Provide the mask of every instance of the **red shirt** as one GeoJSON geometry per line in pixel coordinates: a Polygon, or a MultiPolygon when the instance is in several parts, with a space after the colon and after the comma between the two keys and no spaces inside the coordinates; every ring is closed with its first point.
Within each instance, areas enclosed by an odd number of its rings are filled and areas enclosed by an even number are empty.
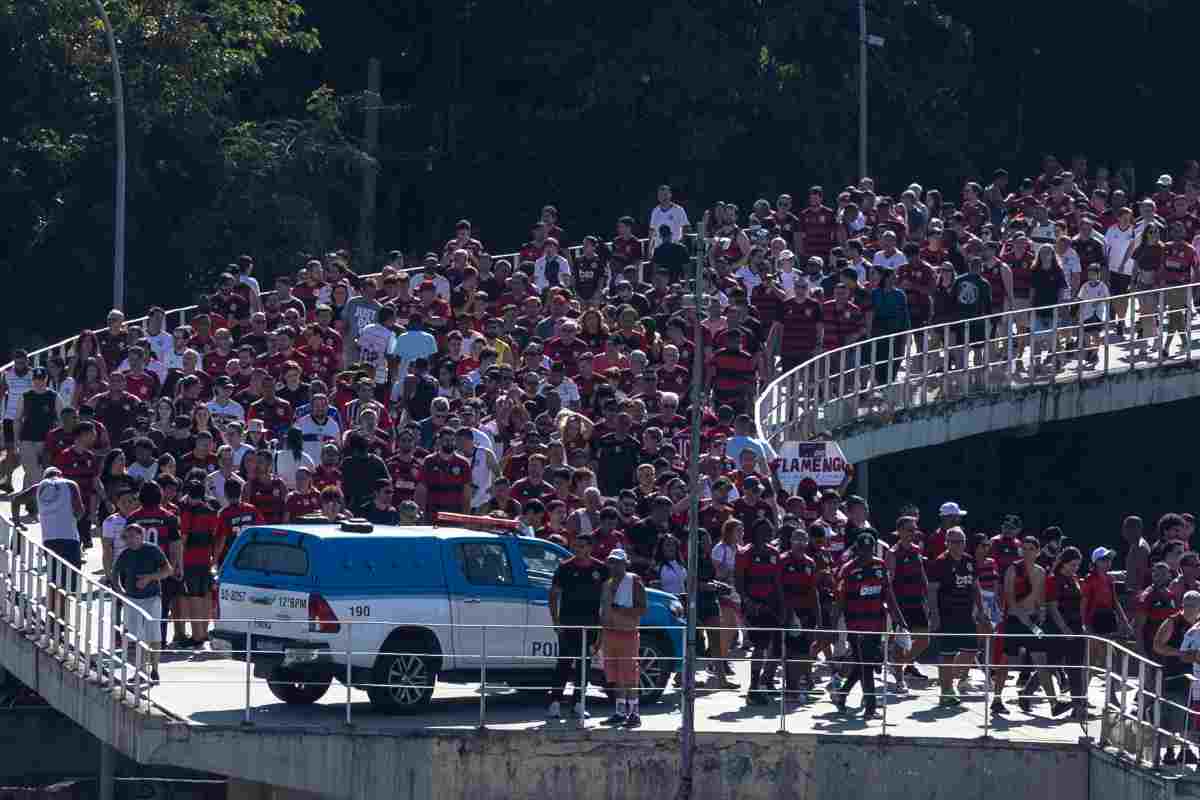
{"type": "Polygon", "coordinates": [[[230,505],[219,512],[216,533],[216,543],[214,549],[218,559],[222,560],[229,547],[244,527],[263,522],[263,517],[255,506],[245,503],[239,502],[230,505]]]}
{"type": "Polygon", "coordinates": [[[265,482],[257,481],[248,482],[244,491],[244,496],[250,504],[258,509],[262,516],[263,522],[270,524],[278,524],[283,522],[285,518],[287,489],[284,483],[278,477],[265,482]]]}
{"type": "Polygon", "coordinates": [[[79,451],[72,446],[60,452],[54,457],[52,462],[54,466],[61,470],[63,477],[71,480],[77,483],[81,494],[81,498],[86,506],[89,498],[96,492],[96,479],[99,473],[100,463],[95,453],[91,450],[79,451]]]}
{"type": "Polygon", "coordinates": [[[428,499],[427,503],[429,512],[445,511],[465,514],[469,509],[464,508],[463,488],[469,485],[471,480],[471,466],[468,460],[456,453],[447,456],[437,453],[426,457],[422,463],[419,480],[426,485],[428,499]]]}
{"type": "Polygon", "coordinates": [[[800,230],[804,237],[804,243],[805,255],[818,255],[827,258],[834,244],[837,225],[836,215],[832,209],[822,205],[817,207],[807,206],[799,214],[800,230]]]}
{"type": "Polygon", "coordinates": [[[321,496],[319,491],[311,487],[308,492],[293,491],[288,494],[285,503],[288,519],[295,519],[302,516],[319,512],[321,503],[321,496]]]}
{"type": "Polygon", "coordinates": [[[817,338],[818,328],[823,322],[824,307],[821,303],[811,298],[801,299],[793,298],[782,304],[779,317],[782,327],[781,350],[785,358],[793,361],[814,355],[822,343],[817,338]]]}
{"type": "Polygon", "coordinates": [[[827,300],[822,305],[822,313],[825,333],[824,348],[829,351],[848,344],[851,337],[862,332],[865,324],[865,318],[858,306],[850,302],[839,308],[836,300],[827,300]]]}
{"type": "Polygon", "coordinates": [[[133,395],[143,402],[149,401],[157,397],[161,391],[161,382],[155,374],[144,371],[137,375],[130,372],[125,373],[127,392],[133,395]]]}
{"type": "Polygon", "coordinates": [[[1094,616],[1094,612],[1099,609],[1114,609],[1115,588],[1112,576],[1094,571],[1083,580],[1082,593],[1086,603],[1087,614],[1084,620],[1085,624],[1090,626],[1094,616]]]}
{"type": "Polygon", "coordinates": [[[217,541],[216,533],[219,521],[218,512],[203,503],[189,502],[183,508],[180,518],[180,533],[184,541],[183,564],[185,568],[208,568],[213,566],[217,541]]]}
{"type": "Polygon", "coordinates": [[[584,353],[589,351],[589,347],[579,338],[574,339],[568,344],[560,337],[554,337],[545,342],[544,353],[552,362],[560,362],[564,363],[567,375],[574,378],[578,373],[578,359],[584,353]]]}

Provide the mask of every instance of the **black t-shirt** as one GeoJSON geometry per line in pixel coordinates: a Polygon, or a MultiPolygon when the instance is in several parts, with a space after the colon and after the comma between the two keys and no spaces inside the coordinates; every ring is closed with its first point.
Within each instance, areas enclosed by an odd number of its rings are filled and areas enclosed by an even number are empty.
{"type": "Polygon", "coordinates": [[[386,509],[379,509],[373,502],[365,512],[364,516],[367,521],[376,524],[386,524],[393,525],[400,524],[401,520],[399,511],[395,507],[390,507],[386,509]]]}
{"type": "Polygon", "coordinates": [[[160,594],[159,581],[150,582],[142,590],[137,588],[136,578],[157,572],[168,562],[161,549],[154,544],[144,543],[141,547],[134,549],[130,548],[123,551],[113,566],[113,571],[117,580],[117,584],[128,597],[138,599],[154,597],[160,594]]]}
{"type": "Polygon", "coordinates": [[[955,301],[957,314],[959,319],[966,319],[990,314],[992,301],[990,284],[981,275],[967,274],[958,277],[952,285],[951,294],[955,301]]]}
{"type": "Polygon", "coordinates": [[[976,574],[974,560],[964,557],[955,561],[946,553],[929,563],[927,576],[930,583],[938,583],[938,603],[939,613],[943,618],[962,621],[970,621],[974,607],[976,574]]]}
{"type": "Polygon", "coordinates": [[[598,624],[602,586],[608,577],[608,567],[602,562],[590,557],[585,561],[576,556],[560,563],[553,577],[553,586],[561,590],[559,621],[565,625],[579,625],[598,624]]]}
{"type": "Polygon", "coordinates": [[[670,242],[659,245],[655,250],[653,256],[653,261],[656,266],[664,266],[670,269],[671,281],[679,281],[683,276],[683,271],[690,259],[687,249],[684,245],[676,242],[670,242]]]}
{"type": "Polygon", "coordinates": [[[616,496],[621,489],[632,488],[636,482],[635,472],[641,458],[641,444],[636,438],[627,435],[623,436],[615,432],[602,436],[593,446],[597,462],[597,479],[600,490],[606,496],[616,496]]]}

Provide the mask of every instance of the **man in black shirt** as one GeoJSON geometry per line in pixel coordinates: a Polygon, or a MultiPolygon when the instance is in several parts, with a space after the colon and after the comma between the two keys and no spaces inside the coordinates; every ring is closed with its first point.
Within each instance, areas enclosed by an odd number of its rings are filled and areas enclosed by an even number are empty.
{"type": "Polygon", "coordinates": [[[386,524],[393,525],[401,523],[400,513],[392,504],[394,493],[391,479],[380,479],[376,482],[373,502],[365,513],[365,518],[370,522],[376,524],[386,524]]]}
{"type": "Polygon", "coordinates": [[[653,262],[656,267],[662,266],[668,268],[671,282],[678,282],[684,278],[683,271],[690,259],[687,249],[683,244],[672,241],[671,228],[667,225],[660,225],[659,230],[659,238],[660,244],[655,249],[653,255],[653,262]]]}
{"type": "Polygon", "coordinates": [[[553,577],[549,598],[551,618],[557,629],[559,659],[556,664],[555,687],[550,693],[550,703],[547,715],[556,718],[560,716],[560,700],[565,694],[567,682],[574,681],[575,688],[572,700],[574,715],[581,720],[587,717],[582,701],[590,668],[590,655],[598,639],[598,629],[589,628],[586,632],[586,646],[583,630],[576,628],[557,628],[557,626],[599,626],[601,590],[608,575],[607,565],[591,557],[593,538],[591,533],[582,533],[576,536],[573,557],[560,563],[553,577]],[[584,662],[583,678],[580,677],[579,664],[581,654],[584,662]]]}
{"type": "MultiPolygon", "coordinates": [[[[956,278],[951,288],[951,295],[955,304],[956,320],[968,320],[992,313],[992,296],[991,287],[987,280],[981,276],[982,259],[972,258],[968,265],[969,272],[956,278]]],[[[972,349],[975,353],[977,365],[982,363],[982,350],[986,337],[986,323],[982,321],[973,321],[964,325],[956,324],[951,327],[952,342],[955,349],[951,353],[951,363],[954,368],[969,366],[963,350],[964,340],[964,326],[972,349]]]]}
{"type": "Polygon", "coordinates": [[[644,519],[627,529],[625,533],[631,563],[630,570],[648,580],[654,576],[655,554],[660,537],[667,534],[673,534],[682,542],[686,537],[686,533],[671,525],[670,517],[672,503],[666,495],[656,494],[649,499],[649,513],[644,519]]]}
{"type": "Polygon", "coordinates": [[[616,418],[614,431],[606,434],[593,444],[597,465],[597,483],[603,495],[609,497],[617,497],[622,489],[632,488],[635,484],[635,471],[640,461],[641,442],[629,432],[632,420],[628,412],[621,412],[616,418]]]}
{"type": "Polygon", "coordinates": [[[126,610],[126,626],[132,629],[131,633],[149,647],[150,677],[153,682],[159,681],[158,666],[162,640],[159,619],[163,615],[160,597],[160,582],[170,577],[175,570],[157,544],[145,543],[145,530],[139,524],[128,524],[122,532],[125,547],[113,566],[114,587],[128,598],[149,617],[126,610]]]}

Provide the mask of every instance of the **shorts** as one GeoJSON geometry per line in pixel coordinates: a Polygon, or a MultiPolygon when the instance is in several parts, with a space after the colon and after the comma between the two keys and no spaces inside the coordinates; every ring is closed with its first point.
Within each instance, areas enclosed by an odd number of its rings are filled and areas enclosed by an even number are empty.
{"type": "Polygon", "coordinates": [[[1083,321],[1084,325],[1084,330],[1087,335],[1098,335],[1103,332],[1104,322],[1105,321],[1094,315],[1083,321]]]}
{"type": "Polygon", "coordinates": [[[1022,648],[1029,652],[1047,652],[1046,639],[1034,636],[1031,630],[1019,618],[1009,614],[1004,623],[1003,630],[1004,654],[1011,658],[1019,657],[1022,648]]]}
{"type": "Polygon", "coordinates": [[[132,636],[149,645],[160,645],[162,641],[160,621],[162,617],[163,602],[160,596],[156,595],[148,598],[129,598],[130,602],[149,615],[149,619],[131,610],[125,615],[126,631],[132,636]]]}
{"type": "MultiPolygon", "coordinates": [[[[986,321],[977,321],[966,324],[968,338],[971,345],[982,345],[986,339],[986,321]]],[[[952,343],[955,347],[961,346],[963,343],[964,326],[959,323],[952,323],[950,327],[952,343]]]]}
{"type": "Polygon", "coordinates": [[[780,627],[780,622],[776,614],[771,611],[759,611],[752,614],[747,614],[746,618],[747,638],[752,647],[756,649],[770,649],[778,644],[779,634],[778,630],[754,630],[758,628],[776,629],[780,627]]]}
{"type": "Polygon", "coordinates": [[[717,593],[701,591],[699,594],[699,600],[697,610],[698,619],[703,620],[709,620],[718,618],[720,614],[720,610],[717,593]]]}
{"type": "Polygon", "coordinates": [[[4,419],[0,428],[0,435],[2,435],[4,448],[15,448],[17,444],[15,433],[15,424],[14,420],[8,419],[4,419]]]}
{"type": "Polygon", "coordinates": [[[1054,330],[1054,319],[1052,315],[1044,315],[1039,313],[1034,315],[1033,322],[1033,331],[1036,333],[1048,333],[1054,330]]]}
{"type": "Polygon", "coordinates": [[[943,619],[941,627],[935,643],[941,656],[948,657],[962,653],[975,652],[979,649],[976,624],[970,616],[960,618],[943,619]]]}
{"type": "MultiPolygon", "coordinates": [[[[45,548],[59,557],[77,570],[81,569],[81,546],[78,540],[56,538],[45,540],[43,544],[45,548]]],[[[68,592],[74,592],[78,590],[78,573],[65,568],[58,559],[49,559],[48,568],[49,578],[52,583],[68,592]]]]}
{"type": "Polygon", "coordinates": [[[815,641],[815,632],[817,628],[815,611],[807,609],[797,609],[794,613],[786,638],[787,649],[792,659],[803,658],[807,657],[810,644],[815,641]]]}
{"type": "Polygon", "coordinates": [[[206,566],[184,567],[184,576],[182,582],[182,595],[191,598],[200,598],[207,597],[211,591],[213,579],[210,568],[206,566]]]}
{"type": "Polygon", "coordinates": [[[610,685],[620,688],[632,688],[638,686],[639,668],[637,660],[640,644],[640,636],[637,630],[632,631],[605,629],[602,635],[605,675],[610,685]]]}
{"type": "Polygon", "coordinates": [[[1093,634],[1101,636],[1109,636],[1116,633],[1118,629],[1117,615],[1113,609],[1102,608],[1104,609],[1096,609],[1093,613],[1090,629],[1093,634]]]}

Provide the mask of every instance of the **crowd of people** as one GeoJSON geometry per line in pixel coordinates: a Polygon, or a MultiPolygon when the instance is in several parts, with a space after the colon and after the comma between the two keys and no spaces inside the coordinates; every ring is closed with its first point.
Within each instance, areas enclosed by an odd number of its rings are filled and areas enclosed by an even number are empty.
{"type": "MultiPolygon", "coordinates": [[[[377,275],[359,276],[344,250],[314,257],[260,285],[253,256],[239,255],[184,323],[169,329],[161,307],[135,325],[114,309],[102,331],[83,330],[66,355],[35,364],[19,349],[3,379],[3,445],[0,488],[13,491],[14,513],[52,514],[45,543],[73,564],[99,537],[109,578],[135,596],[161,597],[164,617],[203,618],[212,577],[231,539],[248,523],[351,516],[382,524],[429,522],[444,511],[514,520],[517,535],[548,538],[604,563],[616,550],[641,582],[680,594],[686,582],[686,524],[692,490],[702,494],[699,608],[705,625],[831,629],[839,619],[858,635],[802,638],[795,646],[831,657],[849,647],[855,664],[831,692],[837,703],[861,680],[868,716],[875,710],[874,670],[886,622],[910,632],[909,662],[938,647],[942,703],[956,704],[984,623],[1023,634],[1003,647],[1054,698],[1055,665],[1078,655],[1046,645],[1033,630],[1081,631],[1104,606],[1105,560],[1097,549],[1080,590],[1080,551],[1065,546],[1046,564],[1044,542],[1021,538],[1020,519],[1007,519],[999,536],[966,535],[944,506],[939,531],[923,541],[916,511],[901,518],[888,548],[869,524],[865,501],[805,482],[792,494],[777,479],[775,452],[754,428],[753,403],[766,380],[825,351],[932,323],[1029,308],[1034,357],[1050,323],[1038,307],[1074,300],[1084,327],[1115,318],[1122,333],[1130,309],[1108,297],[1139,288],[1166,288],[1167,331],[1141,330],[1146,346],[1167,346],[1179,334],[1197,264],[1194,238],[1200,233],[1200,166],[1189,161],[1178,183],[1166,174],[1143,196],[1079,156],[1068,170],[1048,156],[1039,175],[1015,182],[998,169],[987,186],[968,181],[957,205],[915,183],[888,197],[869,177],[831,193],[812,185],[802,205],[787,194],[755,201],[745,217],[735,203],[715,202],[695,226],[668,186],[659,187],[643,240],[633,217],[618,218],[613,237],[568,235],[554,206],[544,206],[519,254],[493,257],[468,219],[457,222],[452,239],[413,260],[396,250],[377,275]],[[162,550],[169,568],[150,558],[142,572],[155,580],[125,580],[130,540],[162,550]],[[700,486],[686,479],[698,397],[700,486]],[[70,483],[71,510],[48,499],[70,483]],[[930,644],[921,627],[954,633],[930,644]],[[20,465],[26,483],[17,493],[10,479],[20,465]]],[[[744,641],[755,654],[747,701],[766,702],[780,637],[749,632],[744,641]]],[[[732,629],[707,644],[710,689],[729,689],[732,629]]],[[[814,690],[812,662],[787,660],[786,688],[814,690]]],[[[204,647],[206,626],[175,621],[175,647],[204,647]]],[[[881,384],[905,352],[867,352],[881,384]]],[[[1073,709],[1081,714],[1080,673],[1067,670],[1073,709]]],[[[917,334],[910,350],[917,358],[941,344],[917,334]]],[[[1163,621],[1168,606],[1152,604],[1133,618],[1163,621]]],[[[972,348],[989,336],[980,323],[963,332],[972,348]]],[[[902,692],[912,664],[896,674],[902,692]]]]}

